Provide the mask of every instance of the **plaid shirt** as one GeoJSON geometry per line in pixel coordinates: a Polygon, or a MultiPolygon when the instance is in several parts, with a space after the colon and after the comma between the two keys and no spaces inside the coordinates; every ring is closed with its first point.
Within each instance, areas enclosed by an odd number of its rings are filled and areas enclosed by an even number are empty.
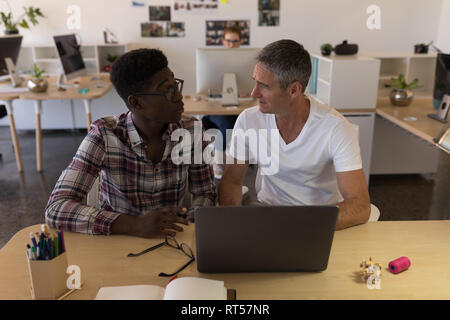
{"type": "MultiPolygon", "coordinates": [[[[194,130],[194,118],[183,117],[179,124],[170,124],[161,138],[167,143],[161,162],[154,164],[148,160],[146,154],[146,144],[139,135],[132,120],[131,113],[129,112],[118,116],[102,118],[94,122],[70,164],[62,173],[58,180],[47,204],[45,218],[47,225],[54,227],[60,226],[69,231],[96,234],[111,234],[111,224],[120,214],[137,215],[144,215],[149,209],[181,206],[185,195],[187,181],[189,191],[192,195],[192,207],[211,206],[215,205],[217,196],[212,167],[206,164],[184,164],[176,165],[171,158],[172,149],[179,142],[171,140],[171,134],[175,129],[184,128],[192,134],[194,130]],[[82,204],[100,172],[101,178],[99,189],[99,209],[82,204]]],[[[208,142],[202,142],[202,150],[207,146],[208,142]]]]}

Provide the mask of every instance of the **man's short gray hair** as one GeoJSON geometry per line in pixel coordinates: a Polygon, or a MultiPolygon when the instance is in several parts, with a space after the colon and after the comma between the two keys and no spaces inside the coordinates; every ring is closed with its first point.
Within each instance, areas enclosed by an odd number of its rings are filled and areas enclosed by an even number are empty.
{"type": "Polygon", "coordinates": [[[297,80],[302,86],[302,92],[304,93],[311,75],[311,60],[308,51],[300,44],[292,40],[279,40],[264,47],[260,52],[256,58],[257,62],[263,63],[266,68],[274,74],[282,89],[286,90],[289,85],[297,80]]]}

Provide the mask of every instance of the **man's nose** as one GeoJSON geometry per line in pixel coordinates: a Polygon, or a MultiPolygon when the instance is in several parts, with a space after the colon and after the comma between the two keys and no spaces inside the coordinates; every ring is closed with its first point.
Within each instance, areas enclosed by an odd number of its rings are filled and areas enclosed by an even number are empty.
{"type": "Polygon", "coordinates": [[[256,98],[258,98],[260,95],[259,91],[257,87],[257,84],[256,84],[253,89],[251,93],[251,97],[256,98]]]}

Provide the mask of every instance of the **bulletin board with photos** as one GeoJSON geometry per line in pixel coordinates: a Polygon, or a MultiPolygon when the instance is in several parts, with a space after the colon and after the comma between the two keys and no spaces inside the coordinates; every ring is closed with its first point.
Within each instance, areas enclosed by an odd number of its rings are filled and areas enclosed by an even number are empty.
{"type": "Polygon", "coordinates": [[[234,27],[238,26],[241,31],[242,41],[241,45],[250,45],[250,20],[223,20],[217,21],[206,21],[206,46],[222,46],[222,40],[223,34],[225,29],[229,27],[234,27]]]}
{"type": "Polygon", "coordinates": [[[149,6],[149,18],[150,22],[141,23],[141,37],[185,37],[185,22],[171,22],[171,6],[149,6]]]}

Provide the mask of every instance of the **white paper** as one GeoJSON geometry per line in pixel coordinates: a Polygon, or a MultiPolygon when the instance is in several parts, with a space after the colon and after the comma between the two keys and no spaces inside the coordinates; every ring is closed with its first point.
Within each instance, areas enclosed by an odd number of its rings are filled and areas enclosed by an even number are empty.
{"type": "Polygon", "coordinates": [[[97,294],[95,300],[162,300],[164,296],[165,289],[161,287],[152,285],[138,285],[134,286],[105,287],[101,288],[97,294]]]}
{"type": "Polygon", "coordinates": [[[182,278],[178,278],[172,281],[167,285],[164,300],[227,300],[227,290],[224,286],[224,282],[222,281],[190,277],[184,277],[182,278]]]}

